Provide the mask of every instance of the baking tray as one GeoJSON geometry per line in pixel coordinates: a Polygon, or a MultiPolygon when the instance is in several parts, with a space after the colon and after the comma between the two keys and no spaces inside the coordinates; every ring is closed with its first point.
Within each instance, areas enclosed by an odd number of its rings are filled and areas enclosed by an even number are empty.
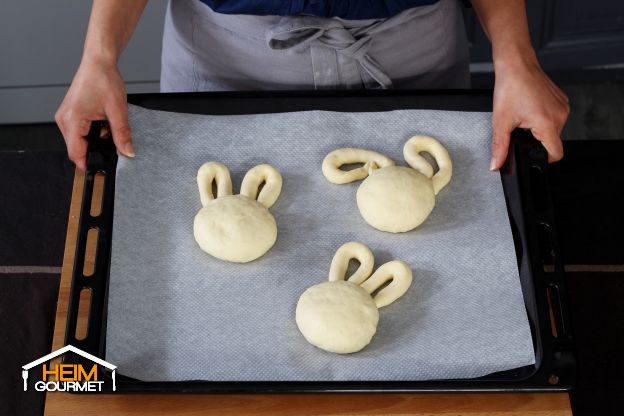
{"type": "MultiPolygon", "coordinates": [[[[568,391],[575,385],[575,362],[565,292],[562,261],[555,232],[554,216],[549,187],[547,156],[542,146],[526,131],[518,129],[513,132],[508,159],[500,172],[514,240],[523,294],[534,343],[536,364],[472,379],[420,381],[209,382],[205,381],[165,382],[145,382],[120,375],[116,377],[117,392],[260,393],[317,392],[419,392],[568,391]],[[544,265],[555,271],[545,274],[544,265]]],[[[112,141],[99,138],[100,122],[94,122],[88,137],[88,157],[79,224],[65,338],[65,342],[105,360],[106,327],[117,155],[112,141]],[[91,291],[86,337],[78,340],[76,333],[80,296],[84,288],[91,291]],[[99,230],[94,271],[89,277],[83,275],[88,230],[94,228],[99,230]],[[105,176],[101,213],[95,217],[90,214],[95,177],[98,173],[105,176]]],[[[234,92],[146,94],[128,95],[129,103],[156,110],[201,114],[224,115],[319,110],[351,112],[384,111],[403,109],[421,109],[467,111],[492,111],[492,90],[390,91],[234,92]]],[[[65,362],[80,363],[85,360],[73,354],[66,354],[65,362]]],[[[110,372],[100,366],[100,379],[110,381],[110,372]]],[[[112,382],[104,382],[104,390],[111,391],[112,382]]]]}

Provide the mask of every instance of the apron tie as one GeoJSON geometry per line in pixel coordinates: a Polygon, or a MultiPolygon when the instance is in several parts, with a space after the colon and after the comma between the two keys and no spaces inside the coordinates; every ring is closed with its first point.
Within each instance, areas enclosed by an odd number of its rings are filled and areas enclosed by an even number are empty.
{"type": "Polygon", "coordinates": [[[368,54],[372,38],[370,33],[380,22],[375,23],[367,28],[361,28],[347,29],[338,19],[325,19],[309,16],[302,16],[294,21],[290,19],[285,19],[276,26],[267,31],[266,36],[268,45],[271,49],[278,50],[309,48],[312,61],[315,87],[319,89],[326,88],[339,88],[345,84],[344,76],[346,71],[341,72],[339,68],[349,67],[349,61],[355,61],[359,66],[357,71],[367,88],[392,88],[392,81],[378,63],[372,58],[368,54]]]}

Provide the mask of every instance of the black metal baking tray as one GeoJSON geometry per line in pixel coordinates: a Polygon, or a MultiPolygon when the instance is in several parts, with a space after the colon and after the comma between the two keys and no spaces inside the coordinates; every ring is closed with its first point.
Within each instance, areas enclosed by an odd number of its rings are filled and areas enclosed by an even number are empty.
{"type": "MultiPolygon", "coordinates": [[[[544,149],[527,131],[517,129],[513,132],[509,155],[501,174],[515,245],[524,298],[533,336],[536,364],[473,379],[422,381],[213,382],[197,381],[173,382],[145,382],[116,374],[117,392],[268,393],[301,392],[472,392],[495,391],[567,391],[575,384],[575,363],[565,293],[562,262],[555,233],[554,218],[548,182],[548,166],[544,149]],[[544,273],[545,264],[554,269],[554,273],[544,273]]],[[[89,151],[77,240],[65,342],[106,360],[105,353],[108,287],[113,220],[115,176],[117,157],[112,141],[98,138],[100,124],[95,122],[89,135],[89,151]],[[86,338],[80,340],[75,337],[80,293],[86,287],[92,292],[86,338]],[[83,273],[87,234],[92,227],[99,230],[94,273],[86,278],[83,273]],[[101,214],[96,217],[90,215],[91,200],[96,172],[106,176],[101,214]]],[[[358,112],[404,109],[427,109],[469,111],[492,111],[492,92],[487,90],[429,91],[395,91],[321,92],[251,92],[140,94],[127,96],[129,103],[157,110],[216,115],[235,114],[273,113],[308,110],[324,110],[358,112]]],[[[81,356],[65,356],[66,361],[81,363],[81,356]]],[[[106,379],[111,375],[102,367],[100,373],[106,379]]],[[[104,383],[105,389],[110,391],[111,383],[104,383]]]]}

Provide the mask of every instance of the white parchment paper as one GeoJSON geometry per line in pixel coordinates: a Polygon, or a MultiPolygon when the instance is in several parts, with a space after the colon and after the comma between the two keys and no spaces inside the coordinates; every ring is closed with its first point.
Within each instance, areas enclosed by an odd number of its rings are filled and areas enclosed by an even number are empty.
{"type": "Polygon", "coordinates": [[[106,359],[119,367],[118,373],[148,381],[200,380],[221,381],[295,380],[413,380],[471,378],[535,363],[532,341],[521,291],[513,242],[499,174],[488,171],[491,113],[480,113],[410,110],[372,113],[302,112],[267,115],[213,116],[160,112],[130,105],[129,114],[137,156],[133,159],[120,158],[117,171],[106,347],[106,359]],[[408,262],[414,270],[414,283],[403,298],[380,310],[379,330],[368,347],[353,355],[338,355],[323,351],[307,343],[296,327],[294,315],[297,298],[308,287],[326,280],[331,259],[341,244],[356,239],[373,249],[377,266],[395,258],[408,262]],[[367,225],[357,211],[355,193],[359,183],[336,185],[327,182],[320,171],[323,156],[339,147],[361,147],[381,151],[403,166],[402,145],[415,133],[434,135],[448,148],[454,164],[453,181],[437,196],[437,205],[428,220],[414,231],[402,234],[381,233],[367,225]],[[217,160],[230,167],[236,193],[246,171],[259,163],[270,163],[282,172],[284,183],[281,195],[271,210],[277,221],[279,233],[276,245],[261,259],[247,264],[231,264],[216,259],[201,251],[193,239],[193,218],[201,206],[196,181],[197,170],[205,161],[217,160]]]}

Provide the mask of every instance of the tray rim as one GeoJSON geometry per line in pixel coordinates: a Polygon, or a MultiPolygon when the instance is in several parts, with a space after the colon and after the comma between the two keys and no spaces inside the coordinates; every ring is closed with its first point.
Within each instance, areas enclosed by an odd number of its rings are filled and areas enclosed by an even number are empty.
{"type": "MultiPolygon", "coordinates": [[[[560,338],[548,337],[551,319],[544,314],[544,296],[533,299],[538,307],[533,318],[529,317],[536,349],[536,365],[502,372],[475,379],[418,381],[315,381],[219,382],[197,381],[169,382],[145,382],[118,375],[116,393],[133,392],[283,393],[290,392],[448,392],[568,391],[573,388],[575,381],[575,364],[572,349],[572,335],[568,329],[560,338]],[[557,374],[558,382],[552,385],[552,374],[557,374]]],[[[71,344],[99,357],[105,357],[106,324],[112,219],[114,204],[114,179],[117,156],[111,140],[97,140],[100,122],[93,122],[90,134],[88,164],[84,187],[65,339],[65,344],[71,344]],[[88,328],[95,320],[96,330],[90,330],[85,340],[76,340],[75,333],[79,293],[85,287],[89,287],[93,292],[88,328]],[[100,228],[95,273],[86,279],[82,274],[87,229],[100,228]],[[103,172],[108,176],[102,204],[102,214],[96,218],[89,216],[93,174],[103,172]]],[[[387,111],[413,108],[464,111],[492,111],[492,90],[447,90],[441,91],[377,90],[373,91],[308,91],[161,93],[128,95],[128,103],[159,110],[209,114],[245,114],[315,110],[349,111],[343,107],[348,104],[360,111],[387,111]],[[273,103],[272,111],[249,111],[239,105],[246,104],[265,110],[266,103],[273,103]],[[211,102],[212,111],[206,112],[206,102],[211,102]]],[[[505,188],[505,177],[514,179],[507,182],[507,186],[525,187],[517,196],[521,198],[520,228],[532,240],[531,248],[524,237],[523,258],[531,274],[531,287],[540,286],[556,287],[560,296],[556,311],[561,326],[569,327],[562,266],[554,231],[554,214],[546,181],[546,208],[537,214],[531,207],[529,184],[519,178],[526,175],[522,163],[531,163],[543,172],[548,172],[545,153],[528,132],[517,130],[513,132],[510,156],[501,174],[505,188]],[[540,251],[536,230],[525,229],[536,224],[550,225],[549,248],[556,272],[546,275],[535,251],[540,251]],[[526,222],[525,210],[532,215],[526,222]]],[[[69,355],[64,358],[80,363],[80,357],[69,355]]],[[[511,208],[507,200],[508,213],[511,208]]]]}

